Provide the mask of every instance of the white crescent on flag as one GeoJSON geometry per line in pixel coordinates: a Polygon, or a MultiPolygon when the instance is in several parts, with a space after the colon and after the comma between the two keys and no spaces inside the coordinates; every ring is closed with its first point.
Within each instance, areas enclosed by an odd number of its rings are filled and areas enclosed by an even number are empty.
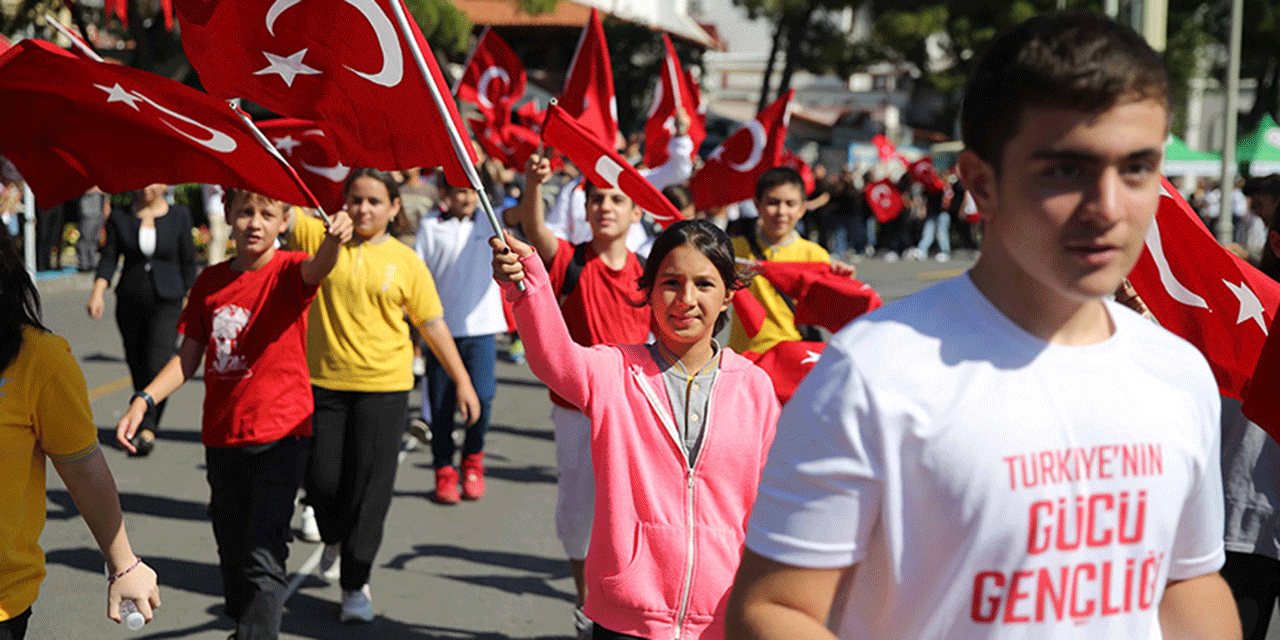
{"type": "Polygon", "coordinates": [[[511,79],[509,74],[505,69],[495,66],[491,66],[484,71],[477,82],[476,96],[481,106],[487,109],[492,109],[494,106],[488,95],[489,83],[495,79],[501,79],[506,87],[511,87],[511,79]]]}
{"type": "Polygon", "coordinates": [[[730,163],[731,167],[740,172],[749,172],[757,166],[762,158],[767,142],[767,136],[764,130],[763,125],[759,120],[752,119],[746,126],[751,135],[752,145],[751,151],[747,159],[741,163],[730,163]]]}
{"type": "Polygon", "coordinates": [[[1164,252],[1161,237],[1156,219],[1153,218],[1149,227],[1146,238],[1147,247],[1157,268],[1160,281],[1171,298],[1187,306],[1210,309],[1204,298],[1191,291],[1177,279],[1170,266],[1164,252]]]}

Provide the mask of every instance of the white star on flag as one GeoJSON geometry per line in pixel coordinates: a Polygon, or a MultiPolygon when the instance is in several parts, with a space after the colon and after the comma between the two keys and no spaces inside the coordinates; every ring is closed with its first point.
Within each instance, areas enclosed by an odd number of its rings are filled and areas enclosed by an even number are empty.
{"type": "Polygon", "coordinates": [[[118,83],[109,88],[105,86],[95,84],[94,86],[108,93],[107,103],[118,102],[123,102],[127,104],[136,111],[140,111],[136,103],[140,98],[124,90],[118,83]]]}
{"type": "Polygon", "coordinates": [[[1254,320],[1266,336],[1268,330],[1264,316],[1265,309],[1258,297],[1249,287],[1242,283],[1236,284],[1224,279],[1224,283],[1240,301],[1237,324],[1241,324],[1247,320],[1254,320]]]}
{"type": "Polygon", "coordinates": [[[820,357],[820,353],[808,350],[806,350],[806,357],[802,360],[800,364],[813,364],[817,362],[820,357]]]}
{"type": "Polygon", "coordinates": [[[253,73],[256,75],[261,75],[273,73],[280,75],[287,86],[291,87],[296,75],[313,75],[322,73],[320,70],[310,67],[303,63],[303,58],[309,49],[305,48],[287,57],[285,57],[266,52],[262,52],[269,62],[269,66],[253,73]]]}
{"type": "Polygon", "coordinates": [[[287,135],[280,138],[273,138],[272,141],[276,149],[281,151],[291,156],[296,147],[302,144],[300,140],[294,139],[291,135],[287,135]]]}

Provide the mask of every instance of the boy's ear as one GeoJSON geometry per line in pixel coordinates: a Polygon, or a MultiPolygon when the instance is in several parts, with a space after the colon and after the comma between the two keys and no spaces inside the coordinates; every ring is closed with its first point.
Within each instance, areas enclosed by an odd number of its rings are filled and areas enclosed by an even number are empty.
{"type": "Polygon", "coordinates": [[[973,198],[979,213],[985,217],[986,213],[998,209],[996,190],[997,175],[994,168],[970,149],[964,149],[957,158],[957,165],[960,179],[966,190],[973,198]]]}

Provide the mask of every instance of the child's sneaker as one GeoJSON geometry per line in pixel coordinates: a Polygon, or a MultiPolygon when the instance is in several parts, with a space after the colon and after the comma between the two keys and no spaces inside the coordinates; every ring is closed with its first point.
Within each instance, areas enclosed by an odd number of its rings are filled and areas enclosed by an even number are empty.
{"type": "Polygon", "coordinates": [[[478,500],[484,495],[485,491],[483,459],[483,453],[464,455],[461,467],[462,471],[462,498],[469,500],[478,500]]]}
{"type": "Polygon", "coordinates": [[[419,443],[423,446],[431,446],[431,432],[428,423],[420,417],[416,416],[409,420],[407,430],[410,435],[419,443]]]}
{"type": "Polygon", "coordinates": [[[514,338],[510,343],[508,350],[508,360],[513,363],[517,364],[521,364],[526,361],[525,350],[522,341],[518,338],[514,338]]]}
{"type": "Polygon", "coordinates": [[[321,536],[315,516],[314,508],[309,505],[304,505],[300,517],[300,538],[304,541],[314,543],[321,542],[321,536]]]}
{"type": "Polygon", "coordinates": [[[459,503],[461,498],[459,491],[459,477],[456,469],[452,465],[436,469],[436,487],[433,500],[439,504],[450,505],[454,505],[459,503]]]}
{"type": "Polygon", "coordinates": [[[332,581],[336,581],[340,579],[340,543],[334,543],[325,545],[318,567],[321,576],[327,580],[332,581]]]}
{"type": "Polygon", "coordinates": [[[369,585],[365,584],[361,589],[352,591],[344,590],[342,596],[341,611],[338,620],[343,623],[355,622],[364,623],[372,622],[374,616],[369,585]]]}

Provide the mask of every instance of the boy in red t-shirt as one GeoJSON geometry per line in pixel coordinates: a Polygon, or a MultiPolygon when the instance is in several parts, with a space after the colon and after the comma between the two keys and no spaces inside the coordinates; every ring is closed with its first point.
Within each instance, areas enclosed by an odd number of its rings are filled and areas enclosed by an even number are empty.
{"type": "MultiPolygon", "coordinates": [[[[618,188],[600,188],[585,180],[586,218],[593,234],[591,240],[576,246],[556,236],[546,224],[541,185],[551,174],[549,159],[534,154],[525,166],[526,190],[517,208],[523,231],[544,262],[572,340],[585,346],[600,344],[637,344],[647,342],[650,332],[650,313],[637,283],[644,269],[636,255],[626,247],[629,228],[643,216],[640,207],[618,188]]],[[[553,393],[552,419],[555,427],[557,469],[559,473],[556,518],[557,533],[568,555],[577,593],[575,623],[581,636],[591,627],[581,609],[585,599],[584,575],[585,559],[593,521],[594,485],[590,447],[590,421],[579,409],[553,393]]]]}
{"type": "Polygon", "coordinates": [[[227,189],[225,212],[236,246],[236,257],[205,269],[195,281],[177,328],[184,338],[178,352],[144,390],[134,393],[128,412],[117,427],[117,440],[126,450],[146,410],[175,391],[195,371],[205,356],[204,380],[206,388],[202,426],[208,480],[211,490],[210,511],[224,583],[225,611],[237,624],[234,638],[278,638],[284,597],[289,526],[305,448],[302,439],[311,435],[312,395],[305,351],[307,312],[321,281],[334,266],[341,245],[352,237],[353,224],[345,211],[333,215],[325,239],[316,254],[275,250],[277,237],[288,228],[289,206],[251,192],[227,189]]]}

